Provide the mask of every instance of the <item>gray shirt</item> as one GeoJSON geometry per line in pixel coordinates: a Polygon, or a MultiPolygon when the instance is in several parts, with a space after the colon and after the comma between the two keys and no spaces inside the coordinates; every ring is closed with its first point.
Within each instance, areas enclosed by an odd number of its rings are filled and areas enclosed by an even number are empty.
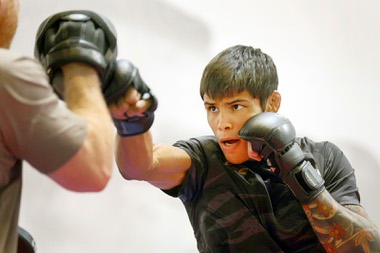
{"type": "Polygon", "coordinates": [[[87,132],[87,126],[84,120],[66,108],[65,104],[54,94],[44,70],[40,64],[35,59],[4,49],[0,49],[0,252],[14,253],[17,249],[17,232],[21,190],[21,170],[22,160],[26,161],[42,173],[47,174],[57,169],[69,160],[79,150],[83,143],[87,132]]]}
{"type": "MultiPolygon", "coordinates": [[[[175,197],[179,197],[184,204],[194,231],[200,253],[223,252],[235,253],[266,252],[318,253],[325,251],[318,239],[300,203],[294,196],[290,189],[269,167],[265,162],[250,161],[240,164],[232,164],[227,161],[217,141],[215,136],[204,136],[184,141],[179,141],[173,145],[186,151],[192,159],[192,164],[183,183],[179,186],[165,192],[175,197]]],[[[354,170],[342,151],[334,144],[330,142],[315,142],[306,137],[295,139],[303,151],[305,156],[320,173],[325,181],[325,187],[335,200],[342,205],[359,205],[360,197],[356,183],[354,170]]]]}

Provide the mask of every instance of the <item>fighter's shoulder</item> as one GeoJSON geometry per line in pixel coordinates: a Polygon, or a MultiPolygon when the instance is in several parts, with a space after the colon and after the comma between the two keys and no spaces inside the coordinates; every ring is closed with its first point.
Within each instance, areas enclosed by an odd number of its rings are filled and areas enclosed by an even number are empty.
{"type": "Polygon", "coordinates": [[[307,137],[297,137],[296,141],[301,147],[304,151],[313,153],[317,152],[318,153],[322,152],[325,153],[332,153],[341,152],[340,148],[337,145],[330,141],[325,140],[321,141],[319,141],[313,140],[307,137]]]}
{"type": "Polygon", "coordinates": [[[315,141],[306,137],[296,139],[299,144],[305,155],[311,162],[312,160],[313,165],[317,167],[323,175],[329,171],[333,171],[329,169],[332,165],[334,167],[341,163],[342,159],[344,156],[343,152],[337,145],[330,141],[315,141]]]}
{"type": "Polygon", "coordinates": [[[220,149],[216,138],[212,135],[205,135],[207,136],[194,137],[187,140],[184,140],[178,141],[173,145],[175,146],[186,150],[190,150],[193,152],[198,153],[200,152],[204,154],[204,155],[208,155],[220,149]]]}
{"type": "Polygon", "coordinates": [[[34,58],[18,52],[13,50],[4,49],[0,49],[0,73],[1,79],[0,85],[7,85],[11,81],[16,80],[14,79],[23,80],[28,82],[39,83],[48,83],[48,78],[45,73],[40,63],[34,58]]]}

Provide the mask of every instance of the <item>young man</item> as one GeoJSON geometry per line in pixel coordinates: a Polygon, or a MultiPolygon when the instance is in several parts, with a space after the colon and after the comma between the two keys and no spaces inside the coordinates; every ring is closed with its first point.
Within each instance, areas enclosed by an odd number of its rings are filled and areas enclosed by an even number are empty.
{"type": "MultiPolygon", "coordinates": [[[[215,136],[206,136],[178,142],[173,145],[153,144],[150,132],[132,136],[119,136],[116,157],[120,172],[127,180],[145,180],[172,196],[180,198],[186,209],[196,237],[199,251],[203,253],[230,252],[238,253],[251,252],[380,252],[379,232],[361,207],[353,169],[344,155],[336,146],[328,142],[318,143],[306,138],[295,138],[293,125],[285,118],[277,114],[281,101],[281,96],[277,89],[278,81],[276,68],[271,58],[259,49],[238,45],[222,51],[206,66],[201,80],[200,94],[203,99],[208,121],[215,136]]],[[[126,99],[110,107],[113,117],[123,121],[126,117],[141,116],[148,101],[139,99],[139,93],[131,90],[126,99]]]]}
{"type": "Polygon", "coordinates": [[[38,49],[56,69],[50,71],[51,77],[61,79],[63,75],[65,105],[54,92],[44,69],[37,60],[17,53],[9,49],[17,27],[19,8],[19,0],[0,0],[0,224],[0,252],[9,253],[17,252],[18,215],[20,206],[22,174],[21,168],[23,159],[35,168],[69,190],[81,192],[93,192],[102,190],[108,182],[112,172],[113,162],[113,128],[111,118],[100,88],[101,84],[99,77],[102,70],[96,63],[102,56],[102,48],[107,46],[105,33],[94,27],[90,16],[81,20],[72,20],[68,17],[58,15],[58,19],[63,18],[62,26],[52,27],[45,23],[38,35],[43,36],[47,34],[47,39],[38,49]],[[91,50],[85,50],[80,43],[95,45],[91,50]],[[86,35],[75,32],[88,27],[86,35]],[[96,55],[92,63],[89,55],[96,55]],[[63,73],[54,77],[52,72],[63,73]],[[63,47],[54,47],[61,42],[63,47]],[[81,57],[88,58],[82,62],[81,57]],[[98,40],[104,44],[97,44],[98,40]]]}

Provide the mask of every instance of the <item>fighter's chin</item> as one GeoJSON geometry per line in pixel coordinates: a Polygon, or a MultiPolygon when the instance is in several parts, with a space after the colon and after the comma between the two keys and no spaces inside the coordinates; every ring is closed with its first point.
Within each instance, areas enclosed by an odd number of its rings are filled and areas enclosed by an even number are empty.
{"type": "Polygon", "coordinates": [[[225,157],[228,162],[232,164],[241,164],[249,160],[249,159],[248,155],[240,155],[238,156],[229,154],[225,154],[225,157]]]}

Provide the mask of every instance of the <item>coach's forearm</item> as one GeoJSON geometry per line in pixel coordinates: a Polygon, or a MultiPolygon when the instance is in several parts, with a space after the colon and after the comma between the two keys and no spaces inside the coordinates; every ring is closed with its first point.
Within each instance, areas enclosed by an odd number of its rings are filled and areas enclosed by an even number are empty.
{"type": "Polygon", "coordinates": [[[342,206],[333,199],[329,192],[326,190],[310,203],[302,206],[319,240],[323,245],[327,253],[328,252],[380,252],[380,237],[378,228],[370,221],[364,210],[361,206],[349,205],[351,206],[342,206]]]}
{"type": "Polygon", "coordinates": [[[97,72],[91,67],[87,65],[78,63],[72,63],[63,66],[65,86],[65,101],[67,106],[70,110],[83,118],[88,123],[88,130],[86,138],[82,148],[79,153],[81,157],[77,158],[82,167],[83,180],[93,181],[96,185],[99,181],[101,186],[105,186],[112,172],[113,162],[113,126],[112,121],[101,91],[99,78],[97,72]]]}

